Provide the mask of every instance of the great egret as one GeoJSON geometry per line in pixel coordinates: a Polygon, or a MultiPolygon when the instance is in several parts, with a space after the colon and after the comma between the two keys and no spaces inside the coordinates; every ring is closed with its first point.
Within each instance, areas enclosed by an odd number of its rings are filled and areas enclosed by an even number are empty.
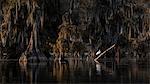
{"type": "Polygon", "coordinates": [[[97,55],[101,54],[101,50],[100,49],[96,52],[96,56],[97,55]]]}

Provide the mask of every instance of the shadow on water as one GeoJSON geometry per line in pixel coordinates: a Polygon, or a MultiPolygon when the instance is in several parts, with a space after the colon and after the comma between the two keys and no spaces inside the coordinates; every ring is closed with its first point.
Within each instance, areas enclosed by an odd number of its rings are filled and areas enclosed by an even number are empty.
{"type": "Polygon", "coordinates": [[[97,82],[102,83],[150,83],[150,75],[149,70],[150,72],[150,67],[147,63],[143,65],[140,63],[135,62],[127,64],[128,65],[117,65],[115,62],[111,61],[105,61],[98,63],[94,63],[94,61],[89,61],[91,60],[85,61],[78,59],[68,59],[61,63],[59,61],[55,61],[51,60],[49,62],[41,63],[28,63],[8,62],[1,62],[0,65],[0,83],[4,84],[7,83],[19,83],[26,84],[31,83],[35,84],[52,83],[99,83],[97,82]]]}

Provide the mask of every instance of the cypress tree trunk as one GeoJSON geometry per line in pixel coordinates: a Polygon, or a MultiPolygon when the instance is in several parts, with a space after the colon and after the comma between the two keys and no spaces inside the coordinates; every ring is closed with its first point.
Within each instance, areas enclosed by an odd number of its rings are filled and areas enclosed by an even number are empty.
{"type": "MultiPolygon", "coordinates": [[[[16,49],[15,53],[18,53],[16,58],[20,57],[21,53],[23,53],[20,59],[29,59],[38,61],[45,60],[46,58],[43,53],[43,51],[47,53],[52,49],[49,48],[49,44],[56,45],[58,40],[60,39],[59,34],[62,33],[67,37],[62,45],[58,45],[63,49],[59,51],[65,50],[64,44],[70,43],[69,45],[70,49],[75,43],[72,42],[70,38],[74,36],[76,41],[77,41],[88,48],[90,45],[91,51],[95,52],[98,48],[107,47],[112,44],[117,43],[117,39],[121,36],[126,38],[125,40],[129,41],[132,35],[132,29],[134,32],[134,39],[142,41],[139,39],[143,38],[144,41],[149,38],[149,34],[150,28],[148,14],[149,16],[149,9],[147,4],[148,0],[92,0],[0,0],[0,38],[1,48],[9,49],[16,49]],[[69,28],[66,27],[68,30],[63,30],[59,29],[59,24],[63,24],[61,18],[66,12],[69,14],[68,23],[69,21],[69,28]],[[70,25],[71,26],[76,26],[75,30],[71,29],[70,25]],[[68,31],[69,29],[70,34],[68,36],[68,31]]],[[[84,50],[82,49],[76,49],[80,46],[76,46],[75,50],[84,50]]],[[[17,54],[11,54],[11,56],[15,56],[17,54]]],[[[1,50],[2,53],[4,49],[1,50]]],[[[67,20],[67,17],[64,18],[67,20]]]]}

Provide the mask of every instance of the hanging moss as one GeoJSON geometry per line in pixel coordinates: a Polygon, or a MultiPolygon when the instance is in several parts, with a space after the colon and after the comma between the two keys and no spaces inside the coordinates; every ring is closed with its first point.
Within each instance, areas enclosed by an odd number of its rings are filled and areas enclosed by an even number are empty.
{"type": "Polygon", "coordinates": [[[68,0],[63,1],[59,0],[2,0],[1,15],[1,35],[0,33],[1,38],[0,40],[3,46],[4,47],[9,48],[15,45],[16,47],[15,49],[22,53],[25,52],[36,52],[37,55],[42,52],[48,52],[52,50],[52,46],[54,46],[54,51],[59,53],[64,52],[64,53],[69,52],[75,53],[73,52],[78,51],[79,52],[85,49],[86,51],[87,45],[92,47],[93,51],[95,51],[99,48],[108,46],[114,43],[118,43],[120,36],[124,38],[124,40],[129,41],[128,43],[137,44],[141,42],[149,39],[149,30],[150,32],[149,23],[149,18],[147,18],[149,13],[149,9],[147,7],[147,0],[127,0],[125,1],[121,0],[117,1],[111,0],[77,0],[72,1],[68,0]],[[61,47],[62,50],[59,50],[59,47],[61,47]],[[56,51],[55,49],[56,46],[56,51]]]}

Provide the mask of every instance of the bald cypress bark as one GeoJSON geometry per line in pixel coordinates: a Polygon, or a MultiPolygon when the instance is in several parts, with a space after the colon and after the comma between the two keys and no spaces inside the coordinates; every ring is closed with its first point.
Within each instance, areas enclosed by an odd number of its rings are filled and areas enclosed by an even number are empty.
{"type": "MultiPolygon", "coordinates": [[[[53,50],[53,46],[57,44],[59,37],[60,32],[66,35],[66,31],[59,30],[59,25],[63,24],[62,16],[68,13],[69,26],[76,26],[75,30],[70,28],[71,33],[66,40],[69,41],[75,37],[72,36],[78,37],[78,39],[74,39],[79,41],[85,46],[86,46],[84,51],[87,51],[89,46],[91,47],[91,51],[95,52],[99,48],[105,47],[115,43],[117,43],[118,39],[120,36],[124,37],[126,41],[130,40],[131,44],[133,40],[137,40],[137,42],[145,41],[145,40],[149,39],[149,32],[150,30],[148,14],[149,14],[149,9],[147,4],[147,0],[1,0],[0,3],[0,41],[2,46],[9,50],[11,48],[16,48],[17,58],[22,54],[20,53],[26,53],[27,57],[36,57],[36,59],[43,59],[39,57],[43,57],[45,59],[43,52],[48,54],[49,52],[53,50]],[[143,37],[147,37],[141,40],[139,40],[143,37]]],[[[72,42],[70,42],[69,47],[73,47],[72,42]]]]}

